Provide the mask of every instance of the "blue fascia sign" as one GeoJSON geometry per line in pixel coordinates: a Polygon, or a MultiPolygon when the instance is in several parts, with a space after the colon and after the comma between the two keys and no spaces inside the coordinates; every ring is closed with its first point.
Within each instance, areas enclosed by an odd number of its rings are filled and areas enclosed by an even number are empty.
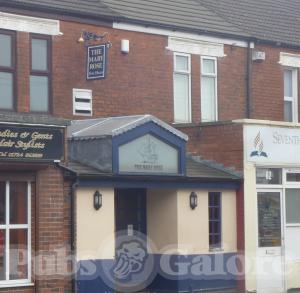
{"type": "Polygon", "coordinates": [[[87,48],[87,80],[104,79],[106,76],[107,51],[107,44],[101,44],[103,45],[99,45],[89,46],[87,48]]]}

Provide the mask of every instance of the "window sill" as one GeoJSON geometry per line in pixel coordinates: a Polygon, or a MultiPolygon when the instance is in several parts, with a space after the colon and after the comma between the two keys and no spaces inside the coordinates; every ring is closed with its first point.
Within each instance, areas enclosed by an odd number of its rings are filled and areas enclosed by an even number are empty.
{"type": "Polygon", "coordinates": [[[7,288],[22,287],[33,287],[34,285],[34,283],[28,283],[30,282],[26,283],[3,283],[2,285],[0,281],[0,288],[7,288]]]}
{"type": "Polygon", "coordinates": [[[224,249],[222,248],[209,248],[209,252],[214,252],[212,253],[220,252],[224,252],[224,249]]]}

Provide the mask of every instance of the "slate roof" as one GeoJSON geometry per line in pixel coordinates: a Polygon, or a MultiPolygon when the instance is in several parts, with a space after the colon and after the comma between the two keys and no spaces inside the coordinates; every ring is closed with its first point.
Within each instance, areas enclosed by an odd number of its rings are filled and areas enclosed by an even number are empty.
{"type": "Polygon", "coordinates": [[[239,27],[247,34],[258,39],[292,45],[300,46],[300,0],[195,0],[199,3],[207,8],[212,10],[227,21],[239,27]]]}
{"type": "Polygon", "coordinates": [[[42,9],[50,11],[58,11],[69,14],[75,13],[100,19],[104,18],[110,21],[123,21],[170,28],[192,32],[222,34],[245,38],[252,37],[256,39],[295,46],[300,46],[300,0],[0,0],[0,5],[6,5],[36,9],[42,9]]]}
{"type": "Polygon", "coordinates": [[[68,133],[67,131],[68,138],[77,138],[81,139],[88,138],[95,138],[100,137],[109,136],[113,137],[126,132],[144,124],[150,122],[154,123],[184,140],[187,141],[188,139],[187,135],[176,129],[159,119],[151,115],[145,115],[124,116],[116,117],[102,118],[83,120],[73,120],[68,128],[68,133]]]}
{"type": "Polygon", "coordinates": [[[235,26],[228,22],[223,18],[219,16],[213,11],[199,4],[194,0],[120,0],[102,0],[106,5],[127,19],[143,22],[160,24],[160,25],[172,27],[183,28],[191,30],[220,33],[225,33],[235,35],[246,35],[239,27],[235,26]]]}
{"type": "MultiPolygon", "coordinates": [[[[196,180],[217,181],[222,181],[241,180],[242,176],[241,174],[216,163],[209,161],[203,160],[199,157],[188,155],[186,159],[186,176],[182,178],[185,180],[196,180]]],[[[114,175],[111,173],[100,171],[95,168],[86,165],[75,161],[69,161],[68,165],[63,167],[81,177],[111,177],[114,175]]],[[[159,176],[159,179],[165,180],[168,176],[159,176]]],[[[125,175],[119,175],[122,177],[127,176],[125,175]]],[[[140,177],[135,175],[133,178],[140,177]]],[[[149,178],[149,175],[143,175],[149,178]]]]}
{"type": "Polygon", "coordinates": [[[6,5],[40,10],[44,10],[54,12],[61,12],[66,14],[70,14],[92,16],[99,18],[99,16],[111,19],[113,17],[120,16],[116,12],[112,10],[100,1],[98,0],[0,0],[0,5],[6,5]]]}
{"type": "Polygon", "coordinates": [[[14,123],[40,125],[48,125],[61,127],[65,127],[69,125],[70,124],[70,120],[59,118],[49,115],[45,114],[31,113],[20,113],[14,112],[0,111],[0,120],[1,122],[10,123],[14,123]]]}

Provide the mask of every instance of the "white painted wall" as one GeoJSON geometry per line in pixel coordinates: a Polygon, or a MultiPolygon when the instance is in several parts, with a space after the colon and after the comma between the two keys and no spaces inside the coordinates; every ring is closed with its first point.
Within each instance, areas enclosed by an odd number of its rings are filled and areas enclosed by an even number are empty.
{"type": "Polygon", "coordinates": [[[257,216],[258,218],[257,209],[256,181],[256,169],[254,163],[245,163],[244,168],[244,204],[245,226],[245,254],[246,262],[245,264],[247,269],[245,279],[246,277],[246,289],[251,292],[251,291],[256,290],[257,281],[256,278],[256,265],[257,243],[257,216]]]}
{"type": "Polygon", "coordinates": [[[115,237],[114,232],[115,228],[114,207],[114,188],[79,188],[76,193],[76,238],[77,260],[102,259],[113,259],[115,252],[115,237]],[[96,190],[99,190],[103,197],[103,205],[97,212],[93,206],[93,195],[96,190]]]}
{"type": "MultiPolygon", "coordinates": [[[[168,247],[172,247],[169,253],[188,254],[203,254],[214,253],[209,250],[209,225],[208,202],[208,191],[199,190],[192,190],[183,189],[181,190],[148,190],[147,199],[147,211],[148,235],[156,247],[158,253],[168,253],[168,247]],[[189,196],[192,191],[195,191],[198,195],[198,207],[192,211],[189,205],[189,196]]],[[[222,194],[222,237],[223,243],[222,252],[237,252],[237,237],[236,233],[237,229],[236,216],[236,191],[220,191],[222,194]]]]}

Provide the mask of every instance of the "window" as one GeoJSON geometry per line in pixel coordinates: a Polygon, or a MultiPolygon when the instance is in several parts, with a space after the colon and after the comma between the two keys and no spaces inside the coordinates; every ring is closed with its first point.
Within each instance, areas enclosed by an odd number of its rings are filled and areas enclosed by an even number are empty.
{"type": "Polygon", "coordinates": [[[14,83],[15,77],[15,35],[13,32],[1,31],[0,29],[0,91],[1,95],[0,100],[0,109],[9,110],[14,110],[14,95],[15,95],[14,91],[15,85],[14,87],[15,81],[14,83]]]}
{"type": "Polygon", "coordinates": [[[297,70],[295,69],[285,69],[284,72],[284,121],[291,122],[298,122],[298,100],[297,95],[298,97],[297,78],[297,70]]]}
{"type": "Polygon", "coordinates": [[[184,123],[191,122],[191,72],[190,55],[184,54],[175,53],[174,56],[174,78],[173,76],[174,82],[174,121],[180,123],[184,123]]]}
{"type": "Polygon", "coordinates": [[[299,214],[300,206],[300,189],[286,189],[286,223],[300,226],[300,212],[299,214]]]}
{"type": "Polygon", "coordinates": [[[206,122],[217,121],[218,117],[217,108],[217,59],[213,57],[202,57],[201,60],[201,118],[202,122],[206,122]]]}
{"type": "Polygon", "coordinates": [[[256,182],[257,184],[272,185],[278,185],[282,184],[282,169],[278,168],[257,168],[256,171],[256,182]]]}
{"type": "Polygon", "coordinates": [[[212,249],[217,248],[221,248],[221,243],[222,239],[221,234],[221,228],[222,224],[221,215],[221,193],[219,192],[209,192],[209,247],[212,249]]]}
{"type": "Polygon", "coordinates": [[[92,116],[92,90],[82,89],[73,89],[73,114],[76,115],[92,116]]]}
{"type": "Polygon", "coordinates": [[[30,209],[31,191],[31,184],[26,182],[1,181],[0,184],[0,285],[26,283],[30,282],[31,276],[31,257],[30,253],[31,241],[31,225],[30,221],[31,217],[30,209]]]}
{"type": "Polygon", "coordinates": [[[50,51],[50,39],[47,37],[35,36],[31,36],[31,64],[30,87],[30,110],[34,112],[49,112],[49,108],[50,100],[49,102],[50,94],[50,51]]]}

